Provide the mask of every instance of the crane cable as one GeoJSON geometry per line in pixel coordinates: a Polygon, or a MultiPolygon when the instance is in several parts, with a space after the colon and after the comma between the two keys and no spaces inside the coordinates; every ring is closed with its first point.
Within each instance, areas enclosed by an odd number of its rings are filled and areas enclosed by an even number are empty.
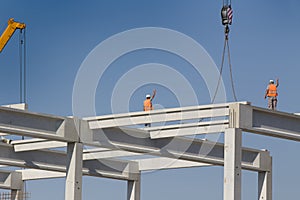
{"type": "Polygon", "coordinates": [[[26,41],[25,43],[26,37],[25,38],[26,34],[25,28],[24,30],[20,29],[19,40],[19,53],[20,71],[20,92],[20,103],[26,103],[26,45],[25,47],[26,41]]]}
{"type": "MultiPolygon", "coordinates": [[[[19,39],[19,53],[20,71],[20,103],[26,103],[26,29],[24,29],[24,33],[21,28],[20,30],[19,39]]],[[[24,181],[24,186],[23,199],[26,200],[27,198],[27,188],[26,181],[24,181]]],[[[22,134],[22,140],[26,139],[25,138],[22,134]]]]}
{"type": "Polygon", "coordinates": [[[229,30],[229,25],[231,25],[232,19],[231,0],[229,2],[229,6],[228,4],[228,0],[226,1],[226,5],[225,2],[225,0],[223,0],[223,7],[221,12],[222,16],[222,22],[225,27],[224,34],[225,32],[224,45],[224,46],[222,54],[222,58],[219,76],[216,89],[215,91],[211,102],[214,103],[216,97],[218,92],[219,87],[222,77],[223,70],[224,66],[224,63],[226,51],[227,48],[228,61],[230,73],[230,77],[231,85],[234,101],[237,101],[237,98],[234,85],[233,77],[231,60],[230,55],[230,49],[228,39],[229,41],[228,37],[230,29],[229,30]],[[222,13],[224,8],[226,8],[226,16],[224,20],[223,16],[224,13],[222,13]],[[231,13],[231,17],[228,16],[228,8],[229,8],[231,13]],[[223,21],[226,20],[228,21],[223,21]]]}
{"type": "Polygon", "coordinates": [[[222,75],[225,57],[226,45],[227,43],[225,38],[224,45],[222,56],[221,65],[221,67],[220,68],[218,80],[216,89],[215,90],[213,97],[211,101],[212,105],[214,103],[216,96],[218,92],[219,87],[222,77],[222,75]]]}
{"type": "Polygon", "coordinates": [[[229,0],[229,3],[228,0],[223,0],[223,6],[227,5],[231,5],[231,0],[229,0]]]}
{"type": "Polygon", "coordinates": [[[232,91],[235,103],[237,100],[237,98],[235,89],[233,77],[232,66],[231,62],[230,49],[228,39],[227,37],[227,44],[228,60],[230,72],[230,78],[232,91]]]}

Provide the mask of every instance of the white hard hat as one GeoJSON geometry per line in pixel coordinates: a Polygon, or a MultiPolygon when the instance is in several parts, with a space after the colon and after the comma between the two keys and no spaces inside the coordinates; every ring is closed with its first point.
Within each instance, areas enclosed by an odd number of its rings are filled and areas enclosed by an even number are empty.
{"type": "Polygon", "coordinates": [[[148,94],[147,93],[146,98],[150,98],[151,96],[152,95],[148,94]]]}
{"type": "Polygon", "coordinates": [[[270,80],[269,83],[274,83],[274,80],[270,80]]]}

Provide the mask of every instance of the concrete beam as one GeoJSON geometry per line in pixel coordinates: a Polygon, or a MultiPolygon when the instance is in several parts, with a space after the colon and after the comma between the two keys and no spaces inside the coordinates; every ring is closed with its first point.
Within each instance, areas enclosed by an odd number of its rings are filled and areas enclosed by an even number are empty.
{"type": "Polygon", "coordinates": [[[21,170],[16,170],[16,172],[18,172],[22,174],[22,179],[23,181],[32,180],[48,179],[57,178],[61,178],[66,177],[66,173],[64,172],[60,172],[44,170],[34,169],[23,169],[21,170]]]}
{"type": "MultiPolygon", "coordinates": [[[[99,177],[110,178],[124,180],[136,180],[138,177],[139,170],[137,162],[130,161],[112,160],[104,159],[100,161],[91,160],[87,161],[83,161],[84,166],[88,166],[82,169],[83,175],[99,177]],[[114,173],[114,171],[118,171],[121,173],[114,173]]],[[[47,170],[31,169],[24,169],[22,170],[18,170],[16,171],[22,173],[22,178],[25,182],[25,180],[33,180],[46,179],[59,178],[66,177],[66,172],[51,171],[47,170]]]]}
{"type": "Polygon", "coordinates": [[[298,115],[277,111],[245,105],[236,103],[230,105],[230,127],[242,129],[244,131],[264,135],[279,138],[287,139],[289,140],[300,141],[300,116],[298,115]]]}
{"type": "Polygon", "coordinates": [[[229,116],[229,104],[225,103],[226,104],[214,104],[202,106],[198,106],[174,108],[168,109],[155,110],[148,112],[135,112],[120,114],[92,117],[82,118],[87,121],[90,129],[108,128],[115,127],[135,125],[140,124],[160,122],[176,121],[180,121],[193,119],[210,118],[218,117],[223,116],[229,116]]]}
{"type": "Polygon", "coordinates": [[[83,160],[95,160],[107,158],[113,158],[122,157],[133,156],[144,155],[140,153],[128,152],[129,151],[114,150],[107,150],[105,151],[98,152],[94,152],[84,153],[83,156],[83,160]]]}
{"type": "Polygon", "coordinates": [[[67,146],[67,143],[65,142],[55,141],[51,141],[43,139],[35,138],[36,139],[32,139],[20,140],[12,141],[11,144],[13,144],[15,151],[15,152],[28,151],[43,149],[58,148],[67,146]]]}
{"type": "Polygon", "coordinates": [[[31,112],[10,108],[0,107],[0,132],[8,133],[15,135],[20,135],[30,137],[40,138],[53,140],[69,142],[75,142],[79,141],[79,137],[76,128],[74,120],[76,119],[67,118],[50,115],[43,114],[39,114],[31,112]]]}
{"type": "Polygon", "coordinates": [[[169,137],[184,136],[200,134],[219,133],[224,132],[227,127],[228,129],[228,120],[213,120],[211,121],[194,123],[180,124],[163,126],[146,128],[143,130],[146,130],[150,132],[150,136],[152,139],[169,137]]]}
{"type": "MultiPolygon", "coordinates": [[[[66,172],[67,161],[67,157],[65,152],[45,150],[40,150],[24,152],[20,152],[16,153],[11,145],[4,144],[0,144],[0,164],[5,165],[26,168],[39,169],[60,172],[66,172]]],[[[91,160],[91,161],[88,160],[83,162],[83,168],[82,172],[84,175],[110,178],[126,180],[135,180],[135,174],[138,173],[137,163],[131,161],[111,160],[104,160],[106,159],[100,161],[96,160],[95,161],[91,160]]]]}
{"type": "Polygon", "coordinates": [[[160,158],[151,158],[145,159],[133,160],[139,163],[139,167],[140,171],[157,170],[184,168],[195,167],[200,167],[213,166],[210,164],[197,162],[193,162],[184,160],[174,159],[162,157],[160,158]]]}
{"type": "MultiPolygon", "coordinates": [[[[215,165],[224,165],[224,148],[223,144],[213,142],[181,137],[168,138],[164,138],[152,140],[149,133],[146,131],[128,128],[109,128],[105,129],[91,130],[87,133],[82,135],[81,139],[84,144],[89,145],[103,147],[112,149],[129,151],[137,153],[145,153],[151,155],[160,156],[191,161],[196,162],[200,162],[215,165]]],[[[242,165],[243,169],[253,170],[254,171],[264,171],[265,169],[260,166],[260,162],[255,162],[259,155],[262,151],[245,148],[243,148],[242,165]]]]}
{"type": "MultiPolygon", "coordinates": [[[[211,164],[202,163],[176,159],[166,158],[167,157],[162,157],[160,158],[156,158],[138,159],[134,159],[133,161],[138,163],[139,167],[138,168],[140,171],[155,170],[167,169],[182,168],[194,167],[211,166],[211,164]]],[[[140,156],[144,155],[144,154],[118,150],[106,150],[106,151],[91,153],[84,153],[83,156],[83,160],[94,160],[111,158],[134,156],[140,156]]]]}
{"type": "Polygon", "coordinates": [[[19,103],[17,104],[13,104],[5,105],[1,105],[2,107],[6,107],[15,109],[24,110],[28,110],[28,104],[24,103],[19,103]]]}

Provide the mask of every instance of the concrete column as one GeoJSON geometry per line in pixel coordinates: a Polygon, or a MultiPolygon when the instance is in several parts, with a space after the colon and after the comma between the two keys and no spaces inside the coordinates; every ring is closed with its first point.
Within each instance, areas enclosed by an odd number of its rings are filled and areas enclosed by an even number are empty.
{"type": "Polygon", "coordinates": [[[138,179],[133,181],[134,180],[128,180],[127,189],[127,200],[140,200],[141,186],[141,174],[139,174],[138,177],[138,179]]]}
{"type": "Polygon", "coordinates": [[[67,171],[66,175],[65,196],[65,200],[81,200],[82,198],[82,163],[83,145],[80,143],[68,143],[67,150],[67,171]]]}
{"type": "Polygon", "coordinates": [[[25,195],[23,188],[22,190],[12,189],[11,192],[11,200],[25,200],[26,194],[25,195]]]}
{"type": "Polygon", "coordinates": [[[225,129],[224,155],[224,196],[223,200],[241,200],[241,157],[242,153],[241,151],[242,135],[242,131],[239,129],[233,128],[225,129]]]}
{"type": "Polygon", "coordinates": [[[269,169],[271,170],[264,172],[258,172],[258,199],[261,200],[272,200],[272,160],[269,169]]]}
{"type": "Polygon", "coordinates": [[[11,188],[10,199],[13,200],[26,200],[25,196],[26,197],[27,197],[25,192],[25,183],[22,179],[22,173],[16,172],[12,172],[10,175],[11,188]]]}

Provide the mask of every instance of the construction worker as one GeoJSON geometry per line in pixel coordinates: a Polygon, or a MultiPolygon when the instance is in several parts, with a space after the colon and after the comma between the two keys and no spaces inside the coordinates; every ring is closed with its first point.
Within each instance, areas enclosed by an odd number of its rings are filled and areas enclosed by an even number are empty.
{"type": "Polygon", "coordinates": [[[275,85],[273,80],[271,80],[270,79],[269,84],[266,90],[265,96],[264,98],[268,97],[268,108],[274,110],[276,110],[277,104],[277,98],[278,94],[277,92],[277,88],[279,85],[279,78],[278,80],[277,78],[276,83],[275,85]]]}
{"type": "MultiPolygon", "coordinates": [[[[153,110],[152,101],[154,98],[156,94],[156,90],[154,88],[152,96],[149,94],[146,95],[146,100],[144,100],[143,110],[145,111],[149,111],[153,110]]],[[[152,124],[148,123],[144,125],[147,127],[148,126],[150,127],[151,125],[152,124]]]]}

